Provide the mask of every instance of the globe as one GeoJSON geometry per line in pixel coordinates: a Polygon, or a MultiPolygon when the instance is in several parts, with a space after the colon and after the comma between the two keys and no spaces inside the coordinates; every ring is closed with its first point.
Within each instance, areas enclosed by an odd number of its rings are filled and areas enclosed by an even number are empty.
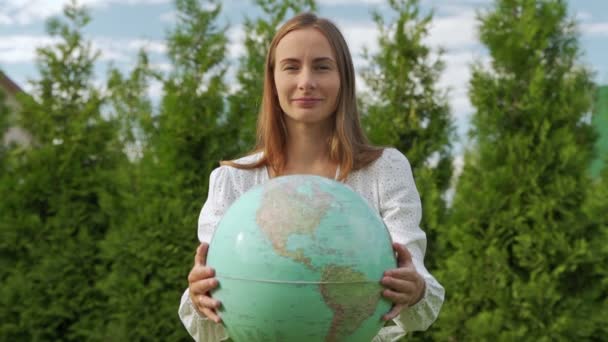
{"type": "Polygon", "coordinates": [[[206,263],[215,269],[219,285],[210,295],[223,303],[218,312],[231,339],[237,341],[371,341],[383,325],[382,316],[390,310],[392,304],[381,295],[383,288],[380,283],[384,271],[397,267],[389,233],[378,215],[361,196],[343,184],[323,177],[306,175],[292,175],[275,178],[246,192],[230,206],[221,220],[211,240],[206,263]]]}

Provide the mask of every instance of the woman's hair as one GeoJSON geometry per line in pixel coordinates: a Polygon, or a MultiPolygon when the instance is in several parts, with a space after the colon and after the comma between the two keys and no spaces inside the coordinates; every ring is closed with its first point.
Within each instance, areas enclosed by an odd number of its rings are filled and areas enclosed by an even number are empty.
{"type": "Polygon", "coordinates": [[[277,96],[274,75],[275,57],[277,45],[284,36],[295,30],[312,27],[318,29],[328,40],[335,54],[340,78],[340,88],[337,101],[336,111],[333,115],[334,121],[332,132],[328,142],[330,159],[340,165],[339,180],[345,180],[350,172],[364,167],[377,159],[382,153],[382,149],[370,145],[361,127],[355,92],[355,74],[351,56],[345,40],[338,28],[330,21],[310,13],[302,13],[287,21],[277,32],[271,42],[265,62],[263,96],[257,124],[257,142],[255,147],[248,155],[263,151],[262,158],[250,164],[241,164],[234,161],[222,161],[221,165],[228,165],[242,169],[252,169],[264,166],[270,167],[276,175],[281,175],[286,163],[285,151],[287,140],[287,132],[284,115],[277,96]]]}

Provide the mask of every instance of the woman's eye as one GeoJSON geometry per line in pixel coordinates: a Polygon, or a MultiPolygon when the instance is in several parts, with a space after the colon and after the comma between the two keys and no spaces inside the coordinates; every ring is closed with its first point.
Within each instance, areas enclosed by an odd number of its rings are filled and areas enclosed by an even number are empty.
{"type": "Polygon", "coordinates": [[[329,70],[330,68],[329,66],[325,65],[324,65],[317,66],[317,69],[322,70],[329,70]]]}
{"type": "Polygon", "coordinates": [[[298,69],[294,66],[287,66],[283,69],[286,70],[295,70],[298,69]]]}

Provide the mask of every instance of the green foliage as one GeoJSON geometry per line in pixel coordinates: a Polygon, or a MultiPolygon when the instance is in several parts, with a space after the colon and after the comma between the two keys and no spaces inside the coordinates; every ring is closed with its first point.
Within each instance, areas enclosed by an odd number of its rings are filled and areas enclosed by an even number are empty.
{"type": "Polygon", "coordinates": [[[144,53],[138,65],[127,80],[116,74],[113,80],[114,107],[117,115],[130,125],[126,132],[134,132],[138,154],[130,168],[119,173],[127,181],[121,194],[124,212],[102,245],[103,261],[111,271],[99,286],[108,298],[108,319],[99,335],[105,340],[146,341],[160,338],[173,341],[191,339],[177,316],[177,310],[182,293],[187,287],[187,276],[197,244],[196,231],[198,214],[205,199],[210,173],[220,159],[228,158],[226,147],[233,146],[236,138],[231,136],[224,115],[224,101],[226,89],[223,79],[226,67],[223,61],[227,45],[225,29],[217,27],[216,22],[220,9],[219,1],[209,1],[204,4],[194,0],[180,0],[176,2],[178,16],[178,24],[169,34],[167,42],[173,72],[165,77],[151,73],[144,53]],[[158,114],[151,116],[149,103],[144,99],[148,78],[158,78],[163,84],[163,96],[158,114]]]}
{"type": "MultiPolygon", "coordinates": [[[[3,171],[4,160],[7,148],[2,142],[5,134],[7,132],[9,125],[9,119],[10,111],[8,107],[5,103],[6,96],[4,92],[0,91],[0,176],[2,175],[3,171]]],[[[0,70],[0,76],[2,73],[0,70]]]]}
{"type": "Polygon", "coordinates": [[[105,299],[95,286],[100,274],[96,266],[100,261],[97,244],[108,231],[113,198],[117,190],[110,171],[125,158],[123,152],[116,148],[116,123],[101,116],[102,97],[92,84],[93,67],[97,55],[83,38],[81,32],[90,19],[85,10],[72,3],[63,10],[67,21],[54,19],[49,22],[48,33],[59,40],[55,45],[38,49],[38,63],[41,79],[33,83],[34,97],[20,97],[22,110],[16,123],[32,134],[32,147],[25,149],[15,149],[8,155],[0,183],[2,223],[2,264],[11,263],[13,267],[6,273],[3,269],[0,290],[0,335],[7,340],[57,340],[76,341],[92,339],[93,328],[101,316],[100,308],[105,299]]]}
{"type": "MultiPolygon", "coordinates": [[[[9,158],[8,157],[13,147],[4,145],[4,137],[8,130],[9,126],[9,116],[12,114],[10,109],[6,104],[6,94],[0,90],[0,186],[2,186],[5,174],[8,173],[11,167],[9,158]]],[[[5,229],[7,228],[5,225],[4,220],[0,220],[0,231],[3,235],[0,235],[0,282],[3,282],[5,278],[10,272],[14,259],[9,250],[4,243],[6,233],[5,229]]],[[[5,211],[3,206],[0,202],[0,214],[5,211]]],[[[1,70],[0,75],[2,75],[1,70]]]]}
{"type": "Polygon", "coordinates": [[[608,86],[604,86],[598,87],[596,100],[593,112],[592,123],[598,136],[594,150],[595,154],[594,159],[590,167],[590,171],[593,177],[598,177],[603,169],[605,169],[608,164],[608,86]]]}
{"type": "Polygon", "coordinates": [[[586,171],[590,162],[594,136],[585,116],[590,110],[594,92],[590,72],[578,62],[579,52],[576,25],[567,15],[567,3],[559,0],[498,0],[490,11],[480,14],[480,35],[492,58],[491,69],[478,64],[473,69],[470,97],[477,110],[473,117],[472,137],[476,144],[466,156],[465,168],[457,186],[449,230],[442,238],[454,252],[444,262],[438,277],[446,287],[447,298],[434,335],[437,339],[458,341],[479,340],[511,341],[516,340],[546,341],[600,340],[605,336],[608,316],[599,314],[606,302],[606,218],[599,212],[606,207],[605,199],[593,198],[593,187],[586,171]]]}
{"type": "MultiPolygon", "coordinates": [[[[0,146],[0,341],[96,341],[191,340],[176,314],[196,245],[196,220],[207,193],[209,174],[220,159],[229,159],[251,148],[262,89],[264,57],[276,27],[292,13],[316,9],[314,0],[256,0],[264,15],[257,19],[245,19],[246,49],[237,74],[239,90],[231,95],[224,81],[226,70],[226,28],[217,26],[220,0],[176,0],[178,23],[167,37],[168,55],[173,67],[167,75],[151,70],[146,52],[139,53],[137,66],[127,76],[112,68],[104,91],[93,86],[93,71],[98,54],[81,34],[90,19],[86,10],[72,2],[64,11],[65,18],[49,20],[48,31],[59,42],[38,50],[40,79],[34,82],[32,96],[18,96],[22,110],[15,122],[33,136],[29,148],[0,146]],[[151,82],[161,82],[164,92],[159,108],[154,108],[147,94],[151,82]]],[[[608,171],[591,180],[587,168],[593,157],[594,134],[586,117],[595,95],[589,70],[579,64],[576,25],[568,18],[564,0],[497,0],[493,9],[480,15],[481,39],[491,53],[492,67],[474,66],[470,96],[476,108],[471,135],[475,144],[468,152],[449,218],[442,198],[450,181],[452,128],[445,94],[435,87],[444,64],[423,44],[433,15],[420,16],[418,0],[389,0],[396,18],[388,23],[377,14],[373,16],[381,31],[379,53],[367,57],[372,66],[362,73],[371,90],[360,101],[369,134],[375,143],[396,146],[409,157],[423,202],[423,227],[428,233],[430,248],[427,263],[446,289],[448,298],[433,329],[412,338],[444,340],[529,340],[540,341],[601,340],[608,332],[608,200],[608,171]]],[[[0,134],[7,129],[9,111],[0,101],[0,134]]]]}
{"type": "Polygon", "coordinates": [[[450,184],[452,169],[451,142],[453,131],[446,94],[438,89],[437,83],[444,68],[440,55],[434,59],[431,50],[423,41],[428,35],[432,14],[420,15],[419,0],[391,0],[389,3],[395,17],[392,21],[386,22],[378,12],[373,15],[380,32],[378,43],[379,51],[373,55],[365,51],[365,56],[371,65],[362,71],[362,76],[371,90],[363,98],[364,124],[372,141],[376,144],[394,146],[403,152],[410,161],[422,201],[423,213],[421,225],[427,234],[430,248],[426,261],[427,267],[433,269],[442,249],[436,243],[436,236],[441,233],[446,213],[446,204],[443,197],[450,184]]]}
{"type": "Polygon", "coordinates": [[[161,76],[155,73],[150,69],[148,57],[145,51],[139,51],[137,63],[130,76],[126,80],[119,70],[111,68],[108,75],[107,88],[108,93],[106,102],[107,114],[120,122],[119,129],[119,137],[122,145],[126,147],[132,158],[141,158],[141,151],[145,145],[149,143],[148,138],[155,129],[152,104],[146,93],[150,81],[159,79],[161,76]]]}
{"type": "Polygon", "coordinates": [[[316,11],[316,5],[314,0],[289,0],[285,1],[271,0],[254,0],[261,9],[263,14],[256,19],[245,18],[244,25],[244,30],[246,34],[244,43],[245,47],[245,55],[239,58],[239,67],[237,72],[238,88],[228,99],[229,103],[229,121],[237,131],[233,133],[239,137],[236,152],[242,154],[252,149],[256,140],[256,123],[261,104],[261,99],[263,90],[264,68],[267,51],[273,37],[278,27],[287,19],[289,14],[293,15],[305,11],[316,11]]]}

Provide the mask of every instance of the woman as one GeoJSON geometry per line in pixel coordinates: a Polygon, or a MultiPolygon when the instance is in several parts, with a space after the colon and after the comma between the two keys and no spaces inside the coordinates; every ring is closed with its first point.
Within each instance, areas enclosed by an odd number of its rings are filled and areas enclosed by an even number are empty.
{"type": "Polygon", "coordinates": [[[219,285],[212,268],[205,266],[208,244],[219,221],[230,204],[250,188],[274,177],[292,174],[314,174],[338,180],[348,185],[366,199],[372,208],[376,209],[390,232],[398,258],[398,268],[386,271],[381,283],[386,287],[382,295],[394,303],[392,309],[382,319],[394,321],[397,325],[383,328],[374,341],[396,341],[408,331],[427,329],[436,318],[443,302],[444,290],[425,268],[423,262],[426,246],[426,235],[418,226],[421,215],[421,206],[409,163],[404,155],[392,148],[383,149],[369,145],[361,129],[355,95],[355,75],[351,57],[344,38],[332,22],[309,13],[304,13],[291,19],[280,28],[271,43],[266,60],[263,98],[258,120],[258,142],[255,150],[247,156],[238,160],[225,162],[211,174],[208,197],[199,216],[198,234],[201,244],[196,252],[195,263],[188,277],[189,287],[184,293],[179,310],[182,321],[196,341],[219,341],[227,338],[216,310],[222,304],[208,295],[210,291],[219,285]]]}

